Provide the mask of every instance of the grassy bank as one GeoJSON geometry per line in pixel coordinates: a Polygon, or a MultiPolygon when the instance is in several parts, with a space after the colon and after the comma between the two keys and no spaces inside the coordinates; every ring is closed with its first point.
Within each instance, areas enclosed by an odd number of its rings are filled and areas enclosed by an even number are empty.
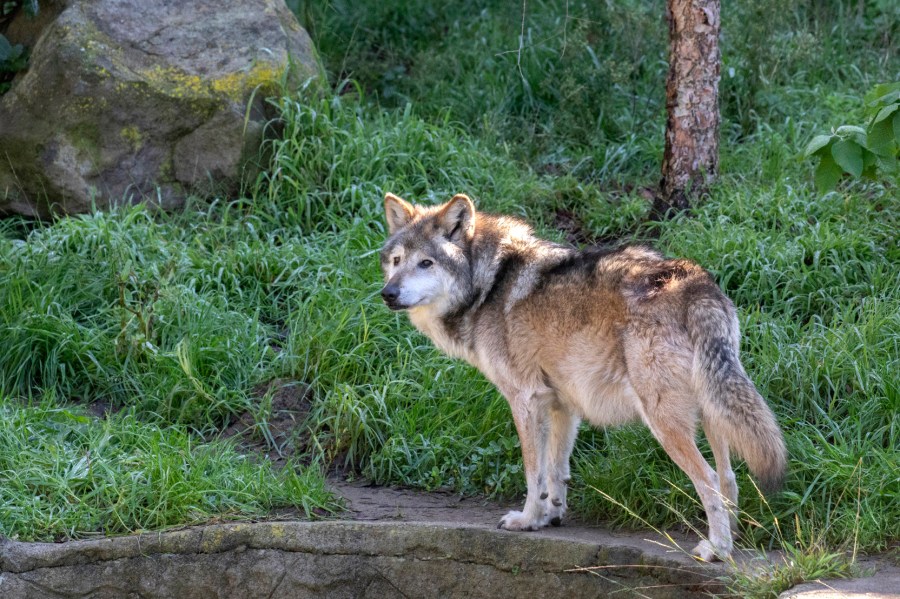
{"type": "Polygon", "coordinates": [[[28,405],[6,398],[0,399],[0,471],[4,478],[0,491],[0,535],[23,540],[57,540],[81,537],[92,533],[119,534],[232,518],[267,517],[275,507],[293,507],[301,518],[339,508],[325,489],[319,470],[295,464],[276,472],[269,463],[258,464],[224,442],[205,442],[177,427],[149,424],[130,410],[98,419],[78,406],[72,406],[48,393],[38,402],[28,405]]]}
{"type": "MultiPolygon", "coordinates": [[[[271,144],[271,161],[243,198],[197,199],[179,214],[153,214],[138,206],[43,224],[6,220],[0,244],[0,378],[4,415],[0,492],[12,516],[2,517],[3,534],[43,539],[158,527],[221,515],[250,517],[273,507],[328,508],[319,464],[339,464],[381,482],[513,497],[524,489],[518,445],[506,403],[476,371],[439,354],[406,320],[380,306],[377,250],[384,236],[381,199],[386,190],[426,203],[469,192],[483,209],[523,215],[550,237],[650,242],[669,254],[694,258],[709,269],[738,306],[744,334],[744,364],[784,427],[792,461],[785,492],[764,502],[741,465],[739,473],[746,538],[765,544],[817,534],[828,546],[881,550],[896,539],[900,510],[900,245],[900,208],[895,181],[847,183],[823,197],[813,190],[811,167],[795,157],[812,134],[861,117],[861,94],[874,82],[896,78],[895,24],[888,3],[741,3],[724,7],[722,175],[710,198],[693,214],[660,224],[645,221],[662,151],[665,25],[656,3],[528,3],[520,52],[521,5],[481,3],[382,2],[297,4],[331,74],[336,93],[322,99],[300,92],[279,100],[285,139],[271,144]],[[248,412],[264,432],[268,405],[257,390],[268,380],[299,380],[311,387],[310,420],[296,429],[307,451],[286,472],[214,439],[235,417],[248,412]],[[106,478],[66,475],[66,468],[102,454],[106,478]],[[53,476],[37,477],[22,460],[44,445],[43,455],[53,476]],[[154,481],[141,496],[124,494],[130,479],[154,481]],[[82,406],[101,403],[121,412],[92,418],[82,406]],[[157,477],[134,464],[153,461],[176,479],[157,477]]],[[[642,427],[582,432],[576,449],[571,507],[582,517],[669,527],[702,516],[688,482],[642,427]],[[632,514],[592,489],[598,487],[632,514]]]]}

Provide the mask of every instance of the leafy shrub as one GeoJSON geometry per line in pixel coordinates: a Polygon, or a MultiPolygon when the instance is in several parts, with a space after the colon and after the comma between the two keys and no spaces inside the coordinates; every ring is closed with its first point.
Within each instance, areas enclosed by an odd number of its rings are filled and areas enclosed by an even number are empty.
{"type": "MultiPolygon", "coordinates": [[[[26,68],[28,61],[28,51],[22,44],[13,44],[0,32],[0,96],[10,89],[12,80],[16,73],[26,68]]],[[[0,27],[14,16],[18,11],[23,10],[28,16],[35,17],[39,11],[39,5],[37,0],[0,0],[0,27]]]]}
{"type": "Polygon", "coordinates": [[[900,83],[877,85],[865,96],[866,114],[869,121],[867,127],[848,125],[838,127],[830,134],[816,135],[807,146],[803,156],[807,158],[816,156],[820,159],[815,174],[816,185],[820,192],[826,192],[834,188],[844,174],[872,179],[877,179],[879,170],[887,174],[896,174],[898,170],[898,150],[900,146],[900,83]]]}
{"type": "Polygon", "coordinates": [[[28,55],[24,47],[20,44],[12,45],[4,35],[0,34],[0,96],[10,89],[13,76],[19,71],[24,69],[27,64],[28,55]]]}

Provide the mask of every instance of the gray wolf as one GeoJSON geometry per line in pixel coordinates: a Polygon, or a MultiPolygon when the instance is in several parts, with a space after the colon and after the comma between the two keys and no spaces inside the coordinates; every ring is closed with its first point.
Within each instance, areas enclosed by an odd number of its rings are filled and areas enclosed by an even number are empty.
{"type": "Polygon", "coordinates": [[[413,205],[392,194],[386,194],[385,209],[389,235],[379,255],[386,284],[380,292],[389,309],[406,311],[413,325],[449,355],[466,360],[480,370],[508,400],[521,445],[527,488],[524,509],[507,513],[498,526],[510,530],[536,530],[549,524],[559,525],[565,512],[570,456],[580,421],[600,427],[641,420],[677,465],[689,476],[700,498],[708,520],[709,534],[692,551],[702,561],[730,556],[738,491],[729,456],[732,449],[744,459],[764,490],[777,490],[785,474],[786,451],[781,431],[769,407],[749,379],[739,359],[739,328],[734,306],[704,269],[690,261],[668,259],[646,247],[577,250],[541,239],[520,219],[477,212],[470,198],[462,194],[439,206],[413,205]],[[705,461],[695,442],[697,423],[702,426],[714,455],[716,470],[705,461]]]}

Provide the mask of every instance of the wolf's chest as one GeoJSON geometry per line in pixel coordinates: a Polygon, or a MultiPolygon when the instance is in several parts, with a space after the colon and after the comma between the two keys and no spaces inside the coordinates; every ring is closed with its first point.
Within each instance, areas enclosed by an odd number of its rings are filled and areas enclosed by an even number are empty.
{"type": "Polygon", "coordinates": [[[423,309],[414,309],[409,312],[410,319],[414,326],[431,340],[438,349],[452,357],[465,360],[476,367],[480,367],[477,356],[459,336],[450,332],[444,325],[441,319],[433,314],[431,310],[423,309]]]}

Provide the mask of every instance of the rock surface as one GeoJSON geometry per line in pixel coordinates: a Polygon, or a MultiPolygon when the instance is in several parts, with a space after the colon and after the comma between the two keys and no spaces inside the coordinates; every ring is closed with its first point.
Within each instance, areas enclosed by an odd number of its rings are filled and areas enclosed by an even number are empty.
{"type": "Polygon", "coordinates": [[[859,565],[868,576],[858,578],[822,580],[801,584],[779,595],[779,599],[900,599],[900,566],[895,565],[888,562],[874,560],[870,558],[861,558],[859,565]]]}
{"type": "MultiPolygon", "coordinates": [[[[85,212],[92,207],[147,199],[166,207],[176,207],[191,191],[234,191],[246,160],[257,155],[266,119],[264,96],[276,92],[282,80],[294,86],[317,73],[311,40],[281,0],[67,0],[42,30],[32,50],[29,68],[14,81],[12,89],[0,98],[0,212],[44,216],[57,212],[85,212]]],[[[9,31],[34,36],[32,29],[12,23],[9,31]]]]}
{"type": "Polygon", "coordinates": [[[605,596],[609,593],[639,589],[639,596],[662,598],[703,597],[715,582],[704,568],[662,551],[642,551],[629,546],[610,546],[537,534],[529,535],[456,524],[345,522],[287,522],[220,525],[136,536],[53,544],[33,544],[10,542],[0,545],[0,596],[9,599],[48,597],[137,597],[148,598],[203,597],[370,597],[374,598],[459,597],[475,598],[524,597],[564,598],[605,596]],[[576,569],[601,565],[594,572],[576,569]]]}

